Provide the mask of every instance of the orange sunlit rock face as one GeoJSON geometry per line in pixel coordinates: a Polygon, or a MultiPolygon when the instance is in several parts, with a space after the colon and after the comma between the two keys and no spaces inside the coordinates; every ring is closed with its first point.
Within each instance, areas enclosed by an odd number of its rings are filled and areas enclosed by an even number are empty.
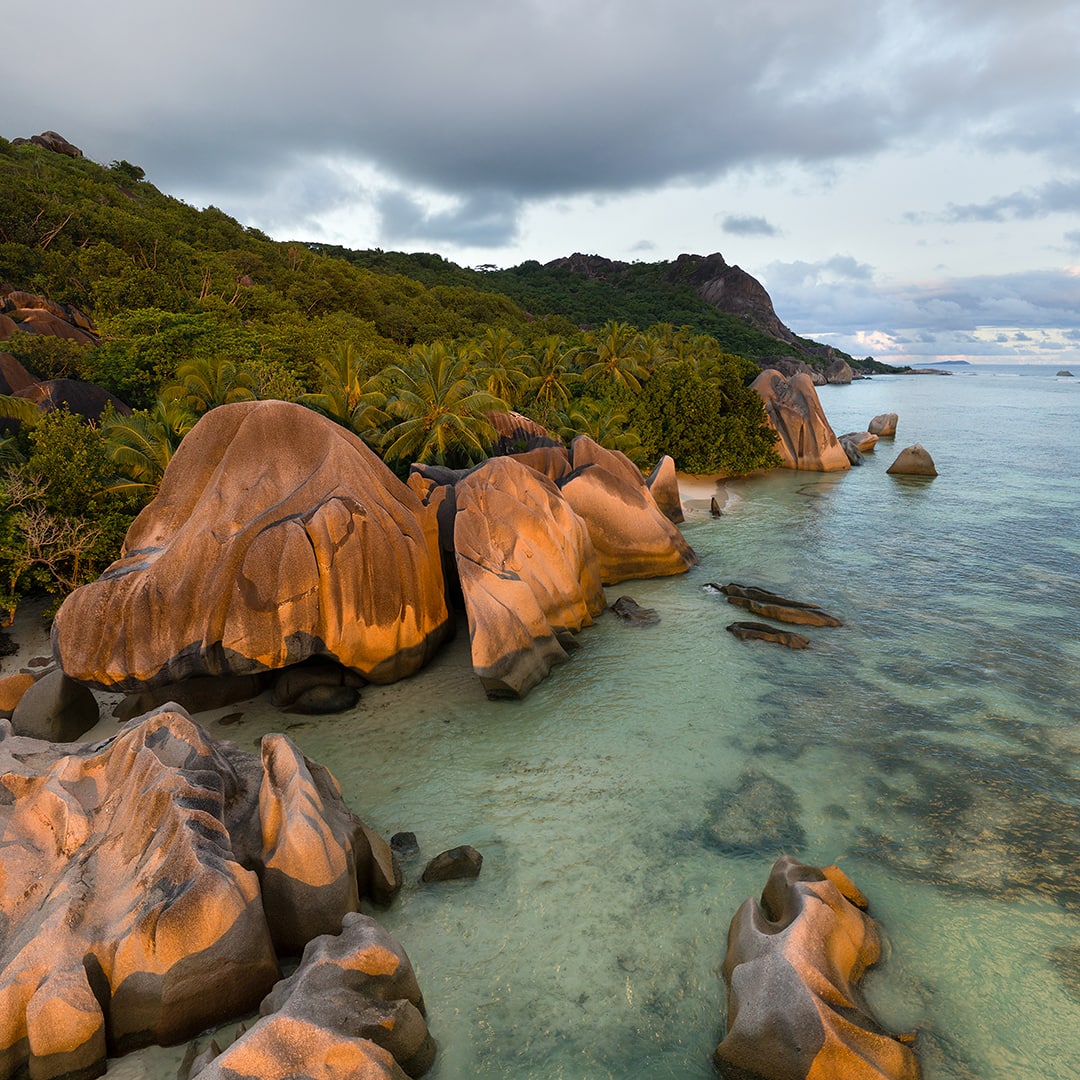
{"type": "Polygon", "coordinates": [[[451,631],[438,550],[435,515],[356,436],[310,410],[284,401],[234,403],[211,410],[186,438],[169,465],[158,495],[130,526],[123,555],[100,579],[77,590],[63,603],[54,623],[54,651],[69,676],[96,686],[134,691],[199,675],[244,674],[284,667],[314,656],[326,656],[376,682],[390,682],[416,672],[451,631]]]}
{"type": "Polygon", "coordinates": [[[840,471],[850,469],[851,465],[847,454],[827,421],[811,377],[803,372],[788,379],[772,368],[761,372],[752,385],[763,399],[767,420],[780,436],[776,448],[785,466],[794,469],[817,471],[840,471]]]}

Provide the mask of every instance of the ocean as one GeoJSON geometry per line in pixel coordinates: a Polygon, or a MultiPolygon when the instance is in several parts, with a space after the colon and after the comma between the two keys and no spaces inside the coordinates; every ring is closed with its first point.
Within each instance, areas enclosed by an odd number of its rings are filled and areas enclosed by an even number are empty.
{"type": "MultiPolygon", "coordinates": [[[[439,1050],[433,1078],[715,1078],[710,1056],[723,1032],[725,997],[720,971],[730,920],[744,899],[760,894],[774,860],[784,852],[817,866],[837,862],[866,894],[886,940],[885,956],[863,981],[865,997],[887,1028],[913,1033],[926,1080],[1041,1080],[1080,1076],[1080,497],[1075,473],[1080,431],[1080,379],[1055,378],[1056,369],[965,367],[948,376],[884,376],[819,390],[835,432],[863,430],[876,413],[897,412],[899,429],[858,467],[840,475],[782,471],[715,486],[724,515],[712,519],[706,498],[691,498],[684,532],[701,560],[686,576],[620,584],[607,590],[609,602],[625,594],[661,614],[657,627],[632,629],[606,614],[579,635],[580,648],[523,702],[488,702],[470,669],[464,632],[423,674],[392,687],[368,687],[354,712],[316,720],[289,718],[289,734],[307,754],[332,768],[355,812],[382,834],[415,831],[423,854],[403,864],[407,885],[390,909],[372,911],[399,938],[415,966],[439,1050]],[[734,639],[724,626],[746,616],[707,585],[728,582],[759,585],[838,614],[843,627],[806,629],[812,645],[801,651],[734,639]],[[485,857],[476,881],[423,887],[418,878],[429,856],[467,842],[485,857]],[[893,478],[885,471],[900,449],[918,441],[932,453],[940,475],[932,479],[893,478]]],[[[248,745],[262,730],[247,719],[221,733],[248,745]]]]}

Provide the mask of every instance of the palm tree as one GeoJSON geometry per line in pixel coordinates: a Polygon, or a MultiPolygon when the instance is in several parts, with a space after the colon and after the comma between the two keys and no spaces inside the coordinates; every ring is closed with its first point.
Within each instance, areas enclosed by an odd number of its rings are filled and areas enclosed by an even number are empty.
{"type": "Polygon", "coordinates": [[[165,401],[159,399],[151,410],[140,410],[124,416],[114,413],[103,422],[102,432],[110,459],[116,467],[116,477],[103,491],[110,493],[133,495],[147,500],[156,495],[166,468],[184,436],[195,425],[196,417],[180,402],[175,400],[165,401]]]}
{"type": "Polygon", "coordinates": [[[467,358],[477,366],[477,380],[489,393],[505,402],[512,408],[516,406],[520,388],[526,377],[524,367],[531,358],[523,350],[521,342],[504,327],[489,327],[477,342],[467,358]]]}
{"type": "Polygon", "coordinates": [[[624,322],[610,321],[600,330],[589,335],[586,354],[594,360],[584,371],[585,384],[599,388],[610,387],[638,392],[641,387],[640,380],[647,375],[641,362],[642,352],[640,335],[634,327],[624,322]]]}
{"type": "Polygon", "coordinates": [[[257,400],[256,381],[252,373],[228,357],[216,356],[187,359],[178,366],[176,378],[173,383],[164,388],[161,395],[162,401],[178,401],[198,417],[219,405],[242,401],[257,400]]]}
{"type": "Polygon", "coordinates": [[[328,354],[318,358],[321,386],[319,392],[302,394],[299,402],[313,408],[355,433],[372,445],[379,445],[381,429],[390,419],[385,410],[386,395],[381,388],[381,376],[366,376],[361,352],[350,342],[336,344],[328,354]]]}
{"type": "Polygon", "coordinates": [[[467,360],[438,341],[428,345],[414,346],[406,366],[394,365],[382,372],[390,393],[386,409],[397,422],[384,435],[385,458],[392,463],[424,462],[456,467],[472,464],[485,458],[498,437],[486,414],[495,411],[507,411],[506,402],[479,388],[467,374],[467,360]]]}
{"type": "Polygon", "coordinates": [[[571,387],[581,382],[582,376],[575,368],[574,363],[580,350],[578,346],[568,346],[562,335],[552,334],[535,342],[538,350],[526,369],[526,378],[522,385],[521,399],[524,407],[534,406],[539,414],[536,418],[542,421],[556,413],[567,409],[572,399],[571,387]]]}
{"type": "Polygon", "coordinates": [[[608,449],[621,451],[640,467],[645,463],[646,458],[639,435],[629,425],[629,415],[625,410],[611,407],[587,399],[577,402],[571,410],[560,417],[559,435],[568,445],[576,435],[586,434],[600,445],[608,449]]]}

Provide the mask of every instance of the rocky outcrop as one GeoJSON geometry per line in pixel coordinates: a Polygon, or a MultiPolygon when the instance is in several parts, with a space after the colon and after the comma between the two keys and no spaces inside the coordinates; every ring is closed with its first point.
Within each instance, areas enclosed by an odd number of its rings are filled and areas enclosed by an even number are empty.
{"type": "Polygon", "coordinates": [[[131,724],[101,744],[55,744],[13,735],[7,721],[0,724],[0,841],[4,851],[0,904],[0,1079],[14,1076],[29,1065],[30,1076],[100,1075],[106,1056],[155,1042],[169,1045],[254,1008],[280,975],[273,941],[298,942],[296,935],[338,928],[362,895],[387,898],[397,885],[389,849],[345,808],[335,780],[279,734],[263,737],[261,759],[229,743],[215,743],[183,713],[165,711],[131,724]]]}
{"type": "Polygon", "coordinates": [[[938,475],[935,464],[929,452],[920,444],[915,444],[902,450],[895,460],[886,470],[888,474],[914,476],[933,477],[938,475]]]}
{"type": "Polygon", "coordinates": [[[805,374],[786,379],[776,370],[766,370],[759,375],[752,385],[762,398],[769,423],[779,434],[777,450],[786,468],[817,471],[837,471],[849,469],[852,465],[827,420],[812,382],[805,374]]]}
{"type": "Polygon", "coordinates": [[[627,625],[637,627],[651,627],[660,623],[661,617],[655,609],[642,607],[632,597],[624,595],[617,598],[611,605],[609,609],[614,616],[627,625]]]}
{"type": "Polygon", "coordinates": [[[128,405],[106,390],[94,384],[79,380],[65,379],[40,381],[16,391],[14,395],[34,402],[42,412],[48,413],[62,408],[91,420],[98,421],[109,406],[120,415],[130,415],[132,411],[128,405]]]}
{"type": "Polygon", "coordinates": [[[40,134],[32,136],[28,139],[24,138],[17,138],[12,140],[12,146],[32,144],[42,147],[48,150],[74,158],[83,158],[83,151],[54,131],[46,130],[40,134]]]}
{"type": "Polygon", "coordinates": [[[552,480],[510,457],[493,458],[458,482],[455,489],[454,543],[457,569],[468,617],[473,666],[489,696],[522,696],[550,672],[551,667],[566,660],[565,637],[592,623],[605,606],[599,565],[589,531],[552,480]]]}
{"type": "MultiPolygon", "coordinates": [[[[5,352],[0,352],[0,393],[10,395],[34,385],[38,382],[15,357],[5,352]]],[[[7,317],[0,315],[0,340],[4,340],[3,329],[3,320],[7,317]]]]}
{"type": "Polygon", "coordinates": [[[483,858],[480,852],[470,845],[462,845],[440,853],[430,860],[422,875],[422,881],[428,884],[456,880],[469,880],[478,877],[482,868],[483,858]]]}
{"type": "Polygon", "coordinates": [[[297,971],[276,984],[259,1006],[260,1019],[223,1053],[190,1073],[190,1080],[336,1080],[342,1076],[391,1080],[424,1075],[432,1065],[437,1050],[424,1020],[424,1002],[411,963],[396,939],[365,914],[346,914],[339,934],[321,936],[308,943],[297,971]]]}
{"type": "Polygon", "coordinates": [[[90,318],[77,308],[7,285],[0,285],[0,314],[4,318],[0,325],[0,340],[7,340],[17,331],[43,335],[64,337],[81,344],[94,345],[99,343],[95,325],[90,318]]]}
{"type": "Polygon", "coordinates": [[[894,413],[887,413],[876,416],[869,422],[867,430],[871,434],[881,437],[894,437],[896,432],[898,421],[898,414],[894,413]]]}
{"type": "Polygon", "coordinates": [[[1073,373],[1067,369],[1061,369],[1056,374],[1057,377],[1073,377],[1073,373]]]}
{"type": "Polygon", "coordinates": [[[134,521],[126,537],[123,556],[96,581],[72,592],[58,611],[53,628],[53,648],[60,665],[72,677],[96,687],[135,691],[199,675],[246,674],[286,667],[316,655],[331,659],[375,682],[391,682],[419,670],[451,630],[439,557],[436,515],[353,434],[308,409],[278,400],[229,404],[208,412],[183,442],[167,468],[158,496],[134,521]]]}
{"type": "Polygon", "coordinates": [[[862,909],[866,899],[838,867],[815,868],[785,855],[775,863],[760,900],[747,899],[732,919],[722,971],[727,988],[727,1032],[714,1053],[714,1063],[723,1074],[765,1080],[794,1080],[838,1076],[849,1080],[917,1080],[921,1070],[911,1049],[879,1026],[856,989],[865,970],[881,957],[881,937],[876,923],[862,909]]]}
{"type": "Polygon", "coordinates": [[[561,440],[552,437],[544,427],[530,418],[515,412],[494,412],[486,415],[499,436],[493,451],[497,455],[523,452],[543,447],[557,447],[562,445],[561,440]]]}

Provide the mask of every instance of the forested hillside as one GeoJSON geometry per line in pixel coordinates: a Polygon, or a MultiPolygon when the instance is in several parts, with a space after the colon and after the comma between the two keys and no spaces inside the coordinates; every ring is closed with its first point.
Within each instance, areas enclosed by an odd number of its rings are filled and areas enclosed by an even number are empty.
{"type": "Polygon", "coordinates": [[[203,412],[228,401],[272,397],[301,403],[352,429],[403,476],[412,460],[465,466],[489,454],[497,440],[488,413],[517,410],[564,440],[584,432],[646,466],[668,451],[684,471],[741,473],[775,465],[774,437],[750,384],[761,360],[787,347],[736,316],[716,311],[662,264],[623,264],[612,280],[532,263],[501,271],[460,268],[438,256],[330,249],[311,244],[276,242],[212,207],[200,211],[155,189],[138,166],[123,160],[104,165],[32,144],[16,145],[0,137],[0,356],[17,377],[0,388],[8,433],[0,444],[4,458],[0,512],[0,603],[10,611],[25,591],[43,588],[60,594],[100,573],[117,552],[128,521],[153,495],[172,453],[203,412]],[[116,397],[104,410],[78,407],[72,388],[90,383],[116,397]],[[48,323],[39,308],[48,301],[58,315],[48,323]]]}

